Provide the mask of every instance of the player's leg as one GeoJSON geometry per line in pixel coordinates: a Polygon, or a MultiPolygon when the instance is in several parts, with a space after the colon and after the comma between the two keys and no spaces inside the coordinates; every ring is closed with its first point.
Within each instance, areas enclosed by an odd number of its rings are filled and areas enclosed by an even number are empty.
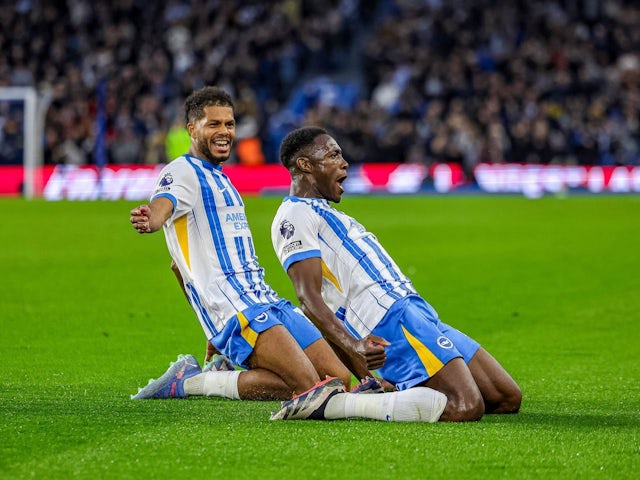
{"type": "Polygon", "coordinates": [[[479,389],[484,399],[485,407],[485,413],[516,413],[519,411],[522,399],[522,394],[519,387],[509,374],[496,359],[487,352],[484,348],[480,348],[470,361],[468,366],[479,389]]]}
{"type": "Polygon", "coordinates": [[[321,338],[320,333],[307,320],[303,318],[311,328],[298,333],[302,340],[293,337],[283,323],[287,318],[285,305],[293,308],[286,300],[272,305],[266,310],[260,306],[239,313],[228,321],[222,331],[217,332],[209,341],[219,351],[226,355],[232,363],[247,370],[242,372],[236,370],[219,372],[215,371],[207,372],[205,382],[200,378],[189,380],[188,393],[233,398],[258,400],[269,399],[288,399],[294,394],[304,392],[319,382],[320,378],[309,358],[303,353],[303,348],[321,338]]]}
{"type": "MultiPolygon", "coordinates": [[[[357,417],[384,420],[434,422],[439,418],[446,403],[446,396],[429,388],[417,388],[412,391],[377,394],[346,394],[342,379],[329,377],[321,381],[315,366],[302,349],[309,350],[315,358],[322,372],[343,369],[333,351],[320,336],[320,332],[304,317],[298,317],[288,302],[282,302],[256,315],[241,313],[228,324],[220,338],[215,337],[211,340],[220,349],[227,344],[231,359],[237,364],[246,366],[251,370],[244,373],[244,379],[251,379],[247,375],[253,371],[259,374],[253,380],[265,382],[265,375],[272,374],[279,376],[294,395],[272,418],[277,419],[313,418],[322,419],[332,419],[357,417]],[[286,328],[283,322],[289,324],[296,337],[286,328]]],[[[217,379],[216,374],[234,376],[239,386],[240,372],[208,372],[208,379],[217,379]]],[[[223,393],[229,393],[228,385],[221,384],[223,393]]],[[[240,388],[231,393],[240,395],[240,388]]],[[[277,384],[268,388],[280,388],[277,384]]]]}
{"type": "Polygon", "coordinates": [[[282,378],[270,371],[258,368],[250,370],[243,371],[239,377],[238,382],[238,390],[240,399],[245,400],[287,400],[291,398],[292,394],[292,390],[282,378]]]}
{"type": "Polygon", "coordinates": [[[339,378],[343,383],[346,390],[350,390],[351,384],[351,373],[339,358],[335,352],[322,336],[318,329],[307,319],[299,308],[295,307],[286,300],[278,305],[278,311],[279,319],[301,347],[306,355],[314,366],[320,378],[323,379],[328,376],[339,378]]]}
{"type": "MultiPolygon", "coordinates": [[[[447,403],[439,421],[455,422],[472,421],[480,420],[484,411],[484,403],[480,392],[469,369],[463,359],[459,356],[439,364],[435,362],[426,367],[424,358],[407,348],[400,348],[405,352],[397,356],[398,346],[402,344],[400,339],[390,340],[392,347],[388,348],[387,363],[379,371],[383,377],[396,386],[401,392],[418,387],[428,387],[444,394],[447,399],[447,403]]],[[[426,353],[426,348],[420,353],[426,353]]]]}
{"type": "Polygon", "coordinates": [[[519,387],[503,367],[483,348],[474,340],[458,330],[443,322],[438,321],[438,327],[454,344],[463,357],[483,398],[485,405],[485,413],[516,413],[519,409],[522,397],[519,387]]]}
{"type": "Polygon", "coordinates": [[[250,369],[265,369],[278,375],[294,394],[299,394],[310,389],[319,382],[320,378],[315,368],[300,346],[283,325],[275,325],[259,333],[251,354],[247,359],[250,369]]]}
{"type": "Polygon", "coordinates": [[[265,311],[252,315],[246,312],[231,320],[221,337],[214,341],[221,348],[228,349],[234,363],[248,369],[237,376],[237,372],[220,374],[212,372],[201,386],[196,384],[197,378],[189,381],[190,386],[195,384],[195,392],[202,390],[204,395],[211,395],[254,400],[275,399],[290,399],[293,394],[306,390],[326,376],[338,377],[342,381],[350,382],[350,373],[322,338],[320,333],[302,313],[287,301],[282,300],[265,311]],[[236,384],[231,383],[235,378],[236,384]]]}
{"type": "Polygon", "coordinates": [[[272,413],[270,420],[312,419],[332,420],[354,418],[361,418],[386,421],[407,422],[425,422],[430,423],[437,422],[441,415],[447,402],[445,395],[432,389],[424,387],[417,387],[402,391],[381,393],[345,393],[342,387],[342,382],[335,378],[329,377],[301,395],[295,396],[292,400],[282,403],[281,409],[277,412],[272,413]]]}
{"type": "Polygon", "coordinates": [[[462,357],[458,357],[451,360],[428,380],[422,384],[445,394],[447,398],[447,404],[440,419],[442,421],[454,422],[473,421],[481,420],[485,407],[481,393],[462,357]]]}
{"type": "Polygon", "coordinates": [[[158,399],[181,398],[196,396],[211,396],[231,399],[254,400],[283,400],[290,399],[292,394],[291,388],[277,375],[270,371],[262,369],[243,371],[230,367],[202,371],[196,359],[191,355],[179,355],[177,360],[171,363],[168,370],[158,379],[150,380],[149,384],[139,390],[137,394],[132,396],[133,399],[158,399]]]}
{"type": "Polygon", "coordinates": [[[378,372],[401,391],[418,386],[426,386],[445,394],[447,398],[447,404],[440,420],[445,421],[478,421],[484,412],[484,404],[482,396],[460,351],[456,348],[457,344],[440,330],[437,314],[424,300],[418,297],[408,297],[396,303],[372,333],[387,339],[391,345],[386,348],[387,360],[385,364],[378,372]]]}
{"type": "MultiPolygon", "coordinates": [[[[351,381],[351,374],[320,334],[316,327],[304,316],[300,309],[295,307],[289,302],[283,300],[272,306],[266,316],[260,315],[251,321],[248,325],[257,331],[273,320],[282,324],[300,347],[317,372],[319,379],[323,379],[328,376],[340,379],[349,388],[351,381]]],[[[282,378],[272,371],[252,365],[246,365],[251,369],[241,374],[238,380],[238,390],[240,398],[257,400],[270,399],[290,399],[294,392],[282,378]]],[[[281,356],[286,359],[286,354],[278,350],[281,356]]]]}
{"type": "MultiPolygon", "coordinates": [[[[274,315],[282,322],[296,347],[304,349],[305,357],[320,376],[329,375],[324,380],[316,382],[311,388],[301,393],[297,390],[295,396],[288,402],[284,402],[280,411],[275,413],[272,419],[314,418],[319,419],[339,419],[356,417],[390,421],[410,421],[433,422],[439,418],[447,401],[444,395],[429,388],[417,388],[412,391],[377,394],[352,394],[344,392],[344,381],[351,383],[351,375],[325,340],[321,338],[320,333],[302,314],[297,308],[293,308],[288,302],[283,302],[269,310],[269,316],[274,315]],[[335,378],[336,373],[345,379],[335,378]]],[[[263,338],[274,351],[260,350],[260,336],[277,328],[273,327],[261,333],[255,345],[253,354],[248,358],[253,365],[271,370],[281,375],[285,368],[290,368],[293,360],[293,350],[288,354],[280,348],[276,348],[276,341],[263,338]],[[278,365],[273,365],[273,355],[277,356],[278,365]],[[265,360],[264,355],[270,356],[265,360]]],[[[284,344],[285,335],[279,340],[284,344]]]]}
{"type": "Polygon", "coordinates": [[[224,371],[209,371],[185,380],[184,390],[187,396],[202,395],[247,400],[283,400],[290,399],[294,393],[301,393],[313,387],[320,379],[313,365],[295,340],[282,324],[275,324],[261,331],[257,335],[246,360],[241,362],[250,369],[243,371],[236,370],[224,371]]]}
{"type": "Polygon", "coordinates": [[[290,388],[279,376],[272,372],[264,369],[244,370],[238,370],[234,368],[225,371],[215,370],[206,371],[185,380],[184,390],[187,396],[208,396],[232,399],[261,401],[272,400],[286,400],[291,398],[292,393],[290,388]]]}
{"type": "Polygon", "coordinates": [[[319,375],[321,379],[329,376],[339,378],[345,386],[345,390],[350,390],[352,378],[351,373],[339,359],[334,351],[324,339],[320,339],[307,347],[304,351],[307,356],[311,361],[319,375]]]}

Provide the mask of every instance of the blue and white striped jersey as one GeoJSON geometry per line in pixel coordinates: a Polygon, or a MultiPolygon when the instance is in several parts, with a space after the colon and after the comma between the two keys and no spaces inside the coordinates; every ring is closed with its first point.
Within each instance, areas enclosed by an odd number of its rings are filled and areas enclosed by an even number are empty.
{"type": "Polygon", "coordinates": [[[189,155],[184,155],[166,165],[161,171],[151,200],[161,196],[168,198],[174,205],[173,213],[163,226],[169,253],[179,267],[190,302],[198,317],[208,339],[219,333],[230,318],[250,307],[279,301],[279,297],[264,280],[264,270],[258,263],[250,230],[245,213],[244,204],[238,192],[219,166],[189,155]]]}
{"type": "Polygon", "coordinates": [[[360,339],[371,332],[392,305],[399,299],[416,292],[410,281],[402,272],[374,236],[353,218],[331,207],[327,200],[314,198],[286,197],[277,212],[272,224],[271,232],[274,249],[285,271],[295,262],[314,257],[320,257],[322,261],[322,295],[325,302],[344,323],[345,328],[360,339]]]}

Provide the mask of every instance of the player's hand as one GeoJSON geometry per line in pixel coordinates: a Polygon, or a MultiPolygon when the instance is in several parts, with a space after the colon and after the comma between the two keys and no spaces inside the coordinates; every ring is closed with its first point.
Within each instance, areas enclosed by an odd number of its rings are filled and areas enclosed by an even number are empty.
{"type": "Polygon", "coordinates": [[[212,359],[213,355],[221,353],[212,345],[211,341],[207,341],[205,357],[204,363],[206,364],[208,362],[212,359]]]}
{"type": "Polygon", "coordinates": [[[150,224],[151,210],[149,206],[145,204],[135,208],[131,210],[130,215],[130,221],[134,229],[139,233],[150,233],[151,229],[150,224]]]}
{"type": "Polygon", "coordinates": [[[386,356],[385,347],[391,345],[388,341],[381,337],[374,335],[369,335],[362,339],[364,346],[364,355],[366,359],[368,370],[375,370],[383,366],[386,360],[386,356]]]}

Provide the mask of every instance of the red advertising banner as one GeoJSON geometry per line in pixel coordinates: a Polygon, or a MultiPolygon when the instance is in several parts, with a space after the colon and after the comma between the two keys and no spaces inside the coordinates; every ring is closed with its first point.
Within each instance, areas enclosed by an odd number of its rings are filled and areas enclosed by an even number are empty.
{"type": "Polygon", "coordinates": [[[24,179],[24,170],[22,166],[8,165],[10,166],[0,166],[0,195],[7,196],[7,195],[16,196],[20,194],[22,190],[22,186],[24,179]]]}
{"type": "MultiPolygon", "coordinates": [[[[573,189],[579,189],[594,193],[606,192],[621,193],[640,193],[640,167],[612,166],[565,166],[510,164],[480,164],[474,169],[475,182],[467,181],[459,165],[440,163],[429,166],[414,164],[383,163],[354,165],[349,168],[349,176],[343,187],[350,193],[371,193],[412,194],[424,192],[445,193],[463,189],[497,194],[504,193],[516,193],[535,198],[548,193],[558,193],[573,189]]],[[[163,165],[108,165],[100,171],[94,166],[46,166],[35,172],[35,194],[49,200],[147,200],[154,189],[155,182],[163,165]]],[[[286,193],[289,188],[289,174],[282,165],[244,166],[240,165],[227,165],[224,170],[242,194],[286,193]]],[[[0,195],[18,196],[21,192],[24,175],[22,166],[0,166],[0,195]]]]}
{"type": "Polygon", "coordinates": [[[479,164],[474,170],[475,179],[480,190],[490,193],[521,193],[529,197],[538,197],[546,193],[559,193],[572,189],[583,189],[591,193],[599,193],[603,192],[622,193],[640,192],[640,167],[622,166],[569,166],[547,165],[511,164],[479,164]]]}

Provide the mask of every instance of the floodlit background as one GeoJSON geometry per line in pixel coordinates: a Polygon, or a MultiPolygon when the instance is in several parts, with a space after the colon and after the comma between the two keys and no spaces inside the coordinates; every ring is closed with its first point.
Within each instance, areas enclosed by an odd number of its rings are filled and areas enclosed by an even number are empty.
{"type": "MultiPolygon", "coordinates": [[[[378,0],[170,1],[118,0],[110,2],[20,0],[0,11],[0,86],[33,87],[38,92],[42,125],[37,137],[37,165],[157,165],[171,160],[187,149],[181,106],[187,94],[203,85],[216,84],[226,88],[237,100],[238,136],[233,163],[248,165],[277,164],[278,143],[291,128],[306,124],[323,125],[333,131],[351,164],[388,163],[416,165],[407,176],[415,180],[383,187],[390,191],[413,192],[424,189],[442,192],[469,186],[492,192],[519,192],[533,197],[570,188],[619,192],[640,191],[640,104],[640,6],[632,0],[509,1],[505,0],[378,0]],[[500,168],[509,163],[519,164],[515,170],[500,168]]],[[[0,90],[0,165],[21,165],[24,160],[24,114],[21,102],[4,101],[0,90]]],[[[19,191],[21,171],[3,170],[10,185],[0,192],[19,191]]],[[[51,168],[36,172],[35,193],[40,195],[53,172],[51,168]]],[[[372,181],[366,174],[358,185],[372,181]]],[[[67,188],[77,191],[73,178],[67,188]]]]}

